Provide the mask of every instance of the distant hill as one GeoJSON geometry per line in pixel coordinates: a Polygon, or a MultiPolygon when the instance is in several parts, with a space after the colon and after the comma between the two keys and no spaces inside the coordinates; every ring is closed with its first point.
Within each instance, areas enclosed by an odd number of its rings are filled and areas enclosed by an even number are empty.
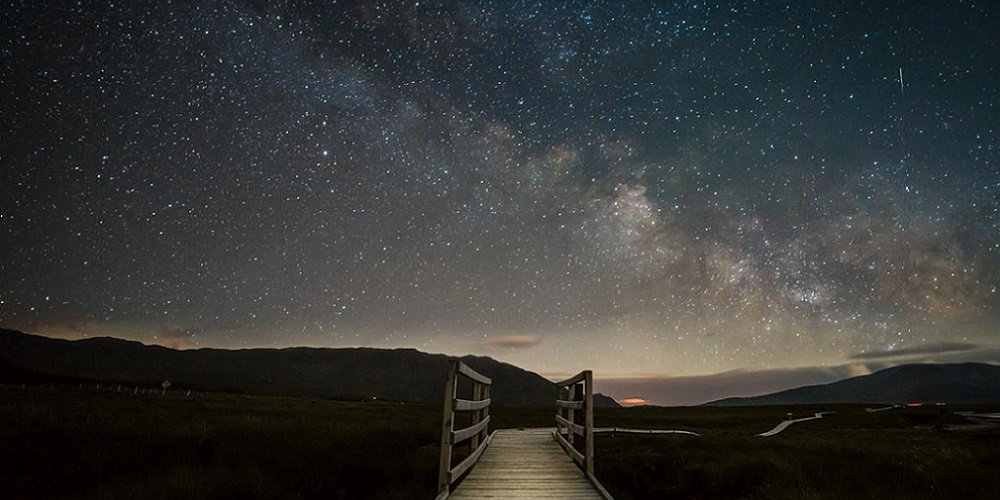
{"type": "Polygon", "coordinates": [[[959,364],[908,364],[885,369],[868,375],[850,378],[827,384],[801,387],[761,396],[728,398],[705,404],[711,406],[739,406],[856,403],[878,403],[893,404],[917,402],[978,403],[1000,403],[1000,366],[978,363],[963,363],[959,364]]]}
{"type": "MultiPolygon", "coordinates": [[[[356,400],[378,399],[442,404],[448,356],[424,353],[413,349],[327,348],[248,349],[236,350],[217,349],[177,350],[107,337],[70,341],[28,334],[14,330],[0,329],[0,381],[89,380],[128,384],[157,385],[168,379],[175,386],[204,390],[356,400]]],[[[487,357],[464,356],[462,361],[493,380],[491,396],[495,404],[509,406],[553,406],[558,390],[553,383],[537,374],[487,357]]],[[[614,399],[595,394],[595,407],[619,407],[614,399]]]]}

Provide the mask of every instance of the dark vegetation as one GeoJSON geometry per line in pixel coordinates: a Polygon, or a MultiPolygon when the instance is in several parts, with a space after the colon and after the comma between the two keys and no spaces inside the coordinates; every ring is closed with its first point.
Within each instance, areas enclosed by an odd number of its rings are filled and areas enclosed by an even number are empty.
{"type": "MultiPolygon", "coordinates": [[[[646,436],[598,436],[596,443],[596,475],[617,499],[841,499],[845,498],[970,499],[1000,499],[1000,428],[995,424],[978,426],[953,413],[970,407],[928,406],[869,413],[860,405],[718,408],[638,408],[597,413],[597,425],[683,429],[702,433],[701,437],[676,435],[646,436]],[[821,419],[794,424],[782,433],[768,438],[754,436],[775,426],[790,412],[797,418],[832,409],[838,413],[821,419]]],[[[1000,407],[975,407],[996,412],[1000,407]]]]}
{"type": "MultiPolygon", "coordinates": [[[[408,350],[348,349],[218,350],[178,351],[108,338],[67,342],[2,330],[0,338],[0,499],[78,498],[83,499],[285,499],[433,499],[438,465],[443,382],[447,357],[408,350]],[[158,385],[167,378],[173,383],[166,392],[158,385]]],[[[982,403],[972,406],[923,406],[868,413],[862,405],[844,405],[597,409],[596,426],[690,430],[702,435],[620,435],[597,437],[596,474],[617,499],[670,499],[1000,498],[1000,427],[996,424],[975,425],[953,412],[966,409],[998,411],[1000,407],[982,403]],[[794,425],[775,437],[756,437],[793,413],[796,418],[835,409],[836,415],[794,425]]],[[[997,391],[997,367],[970,364],[941,367],[897,367],[865,377],[769,396],[780,398],[841,397],[845,391],[878,400],[934,399],[941,391],[975,401],[997,391]]],[[[554,384],[533,373],[486,358],[465,357],[466,363],[494,378],[491,428],[552,427],[554,384]]],[[[726,401],[738,405],[765,401],[726,401]]]]}
{"type": "MultiPolygon", "coordinates": [[[[0,385],[0,487],[4,499],[80,498],[84,499],[267,498],[312,499],[433,499],[437,472],[440,413],[439,405],[338,401],[225,394],[186,395],[186,390],[149,391],[146,395],[112,385],[48,384],[0,385]]],[[[934,406],[865,413],[863,406],[839,405],[834,407],[664,408],[599,409],[595,417],[596,426],[693,430],[703,436],[601,436],[597,438],[597,475],[617,499],[850,498],[1000,498],[1000,433],[995,425],[975,426],[953,413],[964,408],[934,406]],[[822,410],[837,410],[837,415],[794,425],[776,437],[762,438],[753,435],[771,429],[791,412],[798,418],[822,410]]],[[[494,428],[552,426],[552,408],[492,408],[494,428]]]]}
{"type": "Polygon", "coordinates": [[[440,409],[431,406],[384,403],[347,403],[305,399],[217,394],[185,397],[186,392],[134,394],[133,390],[70,386],[25,387],[0,385],[0,483],[4,499],[76,498],[91,499],[194,499],[203,498],[290,499],[433,498],[437,473],[440,409]]]}

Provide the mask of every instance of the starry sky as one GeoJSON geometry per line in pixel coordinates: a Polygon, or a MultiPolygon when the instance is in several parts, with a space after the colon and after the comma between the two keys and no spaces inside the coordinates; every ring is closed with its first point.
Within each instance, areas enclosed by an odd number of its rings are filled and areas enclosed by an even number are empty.
{"type": "Polygon", "coordinates": [[[422,1],[6,0],[0,7],[0,217],[0,325],[59,338],[113,336],[176,347],[410,347],[429,352],[488,355],[554,378],[593,368],[599,389],[619,399],[677,405],[826,381],[908,361],[1000,361],[1000,3],[985,1],[422,1]]]}

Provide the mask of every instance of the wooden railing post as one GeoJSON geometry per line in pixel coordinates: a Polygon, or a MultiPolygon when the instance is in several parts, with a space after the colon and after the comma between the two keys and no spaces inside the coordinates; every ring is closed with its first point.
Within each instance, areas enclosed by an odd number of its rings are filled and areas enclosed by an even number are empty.
{"type": "MultiPolygon", "coordinates": [[[[491,385],[484,385],[483,387],[484,391],[482,395],[482,399],[489,401],[491,401],[491,385]]],[[[488,404],[486,407],[482,409],[482,418],[490,418],[490,408],[488,404]]],[[[487,426],[482,429],[482,434],[481,441],[487,440],[486,439],[489,434],[487,426]]]]}
{"type": "Polygon", "coordinates": [[[447,492],[451,484],[449,471],[451,467],[454,421],[454,410],[457,386],[458,360],[451,360],[448,366],[444,395],[444,410],[443,415],[438,490],[439,494],[447,492]]]}
{"type": "Polygon", "coordinates": [[[491,379],[482,375],[458,360],[451,360],[449,364],[445,386],[444,409],[442,424],[441,453],[439,467],[438,496],[436,500],[446,499],[450,493],[450,486],[474,466],[484,452],[492,437],[488,432],[490,420],[489,412],[491,379]],[[454,446],[467,440],[470,442],[470,454],[454,467],[451,465],[454,446]],[[472,384],[472,400],[458,399],[458,379],[459,375],[469,379],[472,384]],[[455,412],[471,412],[471,425],[455,430],[455,412]]]}
{"type": "Polygon", "coordinates": [[[594,469],[593,414],[593,372],[587,369],[584,374],[585,406],[585,471],[588,476],[593,476],[594,469]]]}
{"type": "Polygon", "coordinates": [[[594,464],[593,422],[593,376],[591,370],[586,370],[564,381],[557,383],[559,394],[557,401],[556,423],[557,427],[555,434],[557,441],[589,477],[593,476],[594,464]],[[567,430],[564,438],[562,432],[563,428],[567,430]]]}
{"type": "MultiPolygon", "coordinates": [[[[578,401],[577,385],[573,384],[567,388],[568,396],[568,400],[573,401],[578,401]]],[[[576,423],[576,414],[574,408],[567,408],[566,413],[566,419],[571,422],[576,423]]],[[[569,432],[567,436],[570,444],[575,444],[575,438],[576,434],[573,432],[569,432]]]]}
{"type": "MultiPolygon", "coordinates": [[[[483,385],[477,382],[473,382],[473,400],[478,401],[482,399],[483,389],[483,385]]],[[[471,448],[471,452],[478,448],[481,435],[481,432],[478,432],[470,438],[471,448]]],[[[473,425],[478,424],[481,420],[481,410],[473,410],[471,413],[471,424],[473,425]]]]}

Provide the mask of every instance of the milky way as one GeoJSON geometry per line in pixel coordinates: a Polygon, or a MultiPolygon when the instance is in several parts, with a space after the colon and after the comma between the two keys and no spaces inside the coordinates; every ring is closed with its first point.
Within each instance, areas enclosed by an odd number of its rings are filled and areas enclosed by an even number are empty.
{"type": "Polygon", "coordinates": [[[2,271],[0,324],[68,339],[107,334],[177,347],[336,346],[414,347],[425,351],[490,355],[550,375],[590,368],[608,377],[658,376],[924,360],[1000,360],[1000,85],[1000,6],[990,2],[738,2],[208,1],[5,2],[0,18],[2,271]]]}

